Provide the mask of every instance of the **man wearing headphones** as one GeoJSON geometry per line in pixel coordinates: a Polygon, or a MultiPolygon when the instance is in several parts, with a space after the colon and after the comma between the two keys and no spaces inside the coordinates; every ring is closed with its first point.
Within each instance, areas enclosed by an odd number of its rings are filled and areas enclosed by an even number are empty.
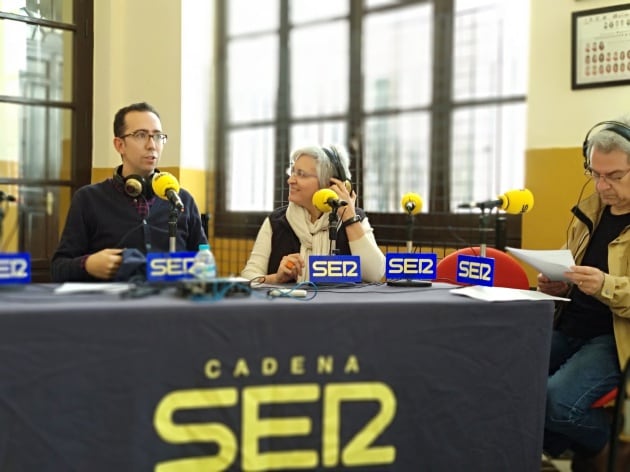
{"type": "MultiPolygon", "coordinates": [[[[602,408],[591,408],[592,403],[618,385],[621,367],[625,366],[630,356],[630,270],[628,258],[630,251],[630,118],[623,119],[598,123],[586,134],[583,146],[585,172],[594,183],[596,192],[578,203],[572,210],[574,216],[567,233],[567,247],[573,254],[577,265],[565,274],[570,283],[551,280],[542,274],[538,274],[538,290],[553,295],[567,297],[572,300],[559,307],[556,325],[552,337],[545,424],[544,451],[555,457],[567,449],[573,450],[572,471],[590,471],[607,470],[610,434],[610,419],[602,408]]],[[[615,470],[626,470],[629,450],[619,452],[615,470]]]]}
{"type": "Polygon", "coordinates": [[[51,270],[53,282],[122,280],[131,275],[118,270],[124,262],[124,250],[136,250],[140,256],[149,252],[168,252],[170,247],[169,221],[177,211],[176,251],[196,251],[199,244],[207,242],[198,209],[190,193],[183,189],[178,192],[184,211],[174,210],[171,202],[155,196],[152,186],[152,175],[159,172],[156,168],[168,136],[163,132],[159,114],[152,106],[146,103],[135,103],[119,110],[115,116],[113,126],[114,134],[113,143],[123,162],[114,172],[114,176],[104,181],[83,187],[74,194],[60,241],[52,259],[51,270]]]}
{"type": "Polygon", "coordinates": [[[259,231],[249,259],[241,275],[246,278],[272,284],[281,284],[309,280],[307,261],[309,255],[329,255],[331,246],[329,227],[329,220],[313,201],[313,196],[319,189],[331,189],[345,205],[336,209],[340,225],[335,243],[339,255],[360,255],[361,261],[362,280],[369,282],[380,281],[384,274],[385,258],[374,238],[373,231],[363,210],[355,206],[357,196],[350,184],[349,158],[341,147],[306,146],[292,152],[288,171],[289,204],[276,209],[264,221],[259,231]]]}

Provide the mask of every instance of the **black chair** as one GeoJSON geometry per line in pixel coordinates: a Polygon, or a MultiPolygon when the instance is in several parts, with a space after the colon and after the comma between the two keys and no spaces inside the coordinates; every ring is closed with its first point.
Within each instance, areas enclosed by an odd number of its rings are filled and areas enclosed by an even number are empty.
{"type": "Polygon", "coordinates": [[[211,218],[211,214],[209,213],[201,213],[200,217],[201,215],[202,226],[207,239],[208,238],[209,240],[209,226],[211,218]]]}

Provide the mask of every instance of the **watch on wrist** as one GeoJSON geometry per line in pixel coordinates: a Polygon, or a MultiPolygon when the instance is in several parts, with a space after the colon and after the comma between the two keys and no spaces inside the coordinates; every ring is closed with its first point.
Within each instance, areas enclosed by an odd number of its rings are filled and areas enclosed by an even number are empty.
{"type": "Polygon", "coordinates": [[[348,226],[362,221],[362,217],[360,215],[356,215],[351,218],[343,222],[343,224],[342,224],[344,228],[348,226]]]}

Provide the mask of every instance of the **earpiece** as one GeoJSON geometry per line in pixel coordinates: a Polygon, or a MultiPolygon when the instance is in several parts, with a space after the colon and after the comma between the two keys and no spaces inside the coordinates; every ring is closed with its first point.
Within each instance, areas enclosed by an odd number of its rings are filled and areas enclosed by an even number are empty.
{"type": "Polygon", "coordinates": [[[346,174],[340,158],[334,146],[327,147],[322,147],[322,149],[328,157],[332,164],[335,170],[333,177],[341,180],[344,184],[348,192],[351,193],[352,191],[352,185],[346,174]]]}
{"type": "Polygon", "coordinates": [[[593,132],[597,128],[602,127],[601,131],[610,131],[615,133],[622,137],[626,140],[630,142],[630,127],[622,122],[614,121],[603,121],[594,125],[587,133],[584,139],[582,147],[582,153],[584,160],[583,164],[585,169],[589,169],[590,165],[588,153],[589,147],[589,140],[593,132]]]}
{"type": "MultiPolygon", "coordinates": [[[[113,179],[121,185],[125,193],[132,198],[136,198],[142,195],[146,198],[150,198],[153,196],[153,192],[151,182],[151,176],[146,179],[140,175],[134,174],[124,177],[122,174],[122,164],[115,169],[113,179]]],[[[155,172],[159,172],[159,170],[155,168],[155,172]]]]}

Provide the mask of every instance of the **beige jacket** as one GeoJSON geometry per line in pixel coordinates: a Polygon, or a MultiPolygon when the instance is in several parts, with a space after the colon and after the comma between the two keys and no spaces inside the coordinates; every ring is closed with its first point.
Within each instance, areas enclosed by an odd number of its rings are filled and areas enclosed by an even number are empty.
{"type": "MultiPolygon", "coordinates": [[[[608,263],[609,273],[604,275],[604,283],[599,293],[595,295],[598,300],[609,306],[613,314],[613,326],[620,366],[623,369],[630,358],[630,225],[623,230],[619,236],[608,245],[608,263]]],[[[581,263],[592,233],[599,222],[604,208],[598,195],[594,194],[581,202],[572,210],[575,216],[570,226],[567,237],[567,247],[573,254],[577,265],[581,263]]]]}

